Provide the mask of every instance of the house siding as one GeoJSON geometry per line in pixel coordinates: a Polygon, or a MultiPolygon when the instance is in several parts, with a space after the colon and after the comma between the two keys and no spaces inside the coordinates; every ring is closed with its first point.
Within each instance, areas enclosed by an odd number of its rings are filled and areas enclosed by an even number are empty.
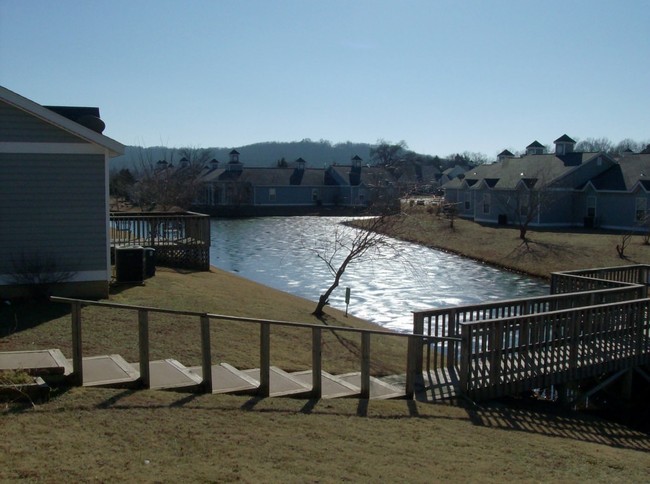
{"type": "Polygon", "coordinates": [[[0,104],[0,141],[5,142],[40,142],[44,143],[48,142],[61,143],[83,143],[84,140],[64,130],[46,122],[34,116],[4,102],[0,104]]]}
{"type": "Polygon", "coordinates": [[[22,258],[39,257],[54,260],[58,266],[67,271],[104,273],[103,281],[108,281],[105,178],[105,160],[103,155],[10,154],[0,152],[0,248],[0,274],[9,274],[14,271],[14,262],[22,258]]]}
{"type": "Polygon", "coordinates": [[[599,227],[609,229],[619,229],[627,227],[638,227],[639,230],[644,230],[647,225],[642,221],[636,221],[636,202],[637,198],[642,198],[646,200],[646,206],[650,208],[650,196],[643,189],[639,189],[632,193],[624,192],[619,193],[615,192],[604,192],[598,193],[597,200],[597,219],[599,227]]]}

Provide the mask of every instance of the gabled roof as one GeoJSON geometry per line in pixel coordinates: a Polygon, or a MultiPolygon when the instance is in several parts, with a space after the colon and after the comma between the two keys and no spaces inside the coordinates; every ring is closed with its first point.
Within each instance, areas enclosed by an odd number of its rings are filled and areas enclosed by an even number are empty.
{"type": "Polygon", "coordinates": [[[603,173],[591,180],[591,184],[596,190],[611,191],[632,191],[639,182],[644,186],[650,181],[650,154],[635,154],[633,155],[628,155],[618,160],[618,163],[613,166],[603,173]]]}
{"type": "Polygon", "coordinates": [[[575,143],[577,142],[568,136],[569,135],[564,134],[559,138],[554,141],[554,143],[562,142],[575,143]]]}
{"type": "Polygon", "coordinates": [[[536,140],[535,141],[528,145],[526,148],[544,148],[544,145],[543,145],[536,140]]]}
{"type": "Polygon", "coordinates": [[[507,156],[510,157],[514,157],[515,155],[508,150],[506,149],[497,155],[499,157],[507,156]]]}
{"type": "Polygon", "coordinates": [[[85,141],[99,146],[108,150],[111,157],[117,156],[123,154],[125,149],[124,145],[106,136],[84,126],[54,111],[32,101],[10,90],[0,86],[0,101],[4,102],[41,120],[84,140],[85,141]]]}
{"type": "MultiPolygon", "coordinates": [[[[487,165],[481,165],[464,173],[464,180],[470,188],[475,185],[477,189],[481,186],[475,184],[483,179],[488,187],[498,189],[514,189],[522,182],[529,188],[535,187],[537,188],[559,183],[563,180],[569,180],[564,183],[574,183],[569,179],[564,178],[584,164],[602,155],[591,153],[570,153],[566,155],[545,154],[529,155],[519,158],[507,158],[500,162],[487,165]]],[[[445,188],[462,188],[462,184],[453,180],[445,184],[445,188]]],[[[608,169],[605,164],[603,170],[608,169]]]]}

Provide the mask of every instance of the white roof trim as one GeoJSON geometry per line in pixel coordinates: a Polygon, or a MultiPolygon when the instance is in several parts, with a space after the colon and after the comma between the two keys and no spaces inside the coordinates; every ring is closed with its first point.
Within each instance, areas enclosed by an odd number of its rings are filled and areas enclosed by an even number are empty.
{"type": "Polygon", "coordinates": [[[0,85],[0,100],[5,102],[21,110],[29,113],[41,119],[46,122],[66,131],[89,142],[100,146],[109,150],[109,156],[113,157],[123,154],[125,149],[124,145],[110,138],[85,127],[58,114],[0,85]]]}

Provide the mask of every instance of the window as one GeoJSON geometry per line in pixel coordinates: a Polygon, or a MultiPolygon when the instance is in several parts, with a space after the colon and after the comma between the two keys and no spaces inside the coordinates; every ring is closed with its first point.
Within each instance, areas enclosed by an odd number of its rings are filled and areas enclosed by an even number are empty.
{"type": "Polygon", "coordinates": [[[312,201],[316,202],[317,201],[318,201],[320,197],[319,196],[319,189],[315,189],[317,188],[313,189],[312,190],[312,201]]]}
{"type": "Polygon", "coordinates": [[[595,218],[596,214],[596,197],[587,197],[586,217],[595,218]]]}
{"type": "Polygon", "coordinates": [[[483,213],[485,214],[489,214],[490,212],[490,194],[487,194],[487,193],[483,195],[483,213]]]}
{"type": "Polygon", "coordinates": [[[467,211],[471,210],[471,194],[470,192],[466,192],[465,194],[464,209],[467,211]]]}
{"type": "Polygon", "coordinates": [[[638,222],[645,222],[646,218],[647,210],[647,198],[636,198],[635,220],[638,222]]]}
{"type": "Polygon", "coordinates": [[[276,201],[276,189],[274,188],[269,188],[269,201],[274,202],[276,201]]]}

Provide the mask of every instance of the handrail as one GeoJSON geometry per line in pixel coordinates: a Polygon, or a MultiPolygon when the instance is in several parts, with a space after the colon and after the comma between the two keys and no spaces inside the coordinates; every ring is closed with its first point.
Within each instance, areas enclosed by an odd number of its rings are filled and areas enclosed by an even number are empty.
{"type": "Polygon", "coordinates": [[[413,398],[419,365],[416,358],[417,348],[422,346],[422,339],[430,343],[442,341],[460,344],[461,337],[449,337],[427,336],[373,329],[323,325],[310,323],[275,320],[143,306],[52,296],[50,301],[72,304],[73,379],[77,385],[83,385],[82,331],[81,310],[82,306],[96,306],[114,309],[130,310],[138,313],[138,329],[140,364],[140,381],[146,387],[150,387],[149,362],[149,331],[148,316],[149,312],[196,317],[200,321],[203,380],[202,386],[207,393],[213,391],[210,331],[210,320],[216,320],[251,323],[260,325],[260,383],[257,392],[264,397],[268,396],[270,391],[270,334],[272,326],[281,326],[311,329],[312,355],[312,397],[320,398],[322,391],[321,333],[325,330],[357,333],[361,336],[361,398],[370,398],[370,335],[376,335],[407,338],[406,385],[405,398],[413,398]]]}
{"type": "Polygon", "coordinates": [[[448,337],[430,336],[408,333],[399,333],[391,331],[362,328],[355,328],[343,326],[335,326],[320,324],[246,317],[202,312],[161,308],[150,306],[130,305],[126,304],[87,300],[55,296],[51,296],[50,301],[57,302],[77,303],[83,306],[98,306],[130,310],[141,310],[158,313],[198,317],[205,316],[211,319],[234,321],[235,322],[248,322],[262,324],[269,324],[281,326],[289,326],[305,328],[317,328],[329,330],[343,331],[400,337],[418,336],[427,339],[445,341],[461,341],[461,337],[448,337]]]}

